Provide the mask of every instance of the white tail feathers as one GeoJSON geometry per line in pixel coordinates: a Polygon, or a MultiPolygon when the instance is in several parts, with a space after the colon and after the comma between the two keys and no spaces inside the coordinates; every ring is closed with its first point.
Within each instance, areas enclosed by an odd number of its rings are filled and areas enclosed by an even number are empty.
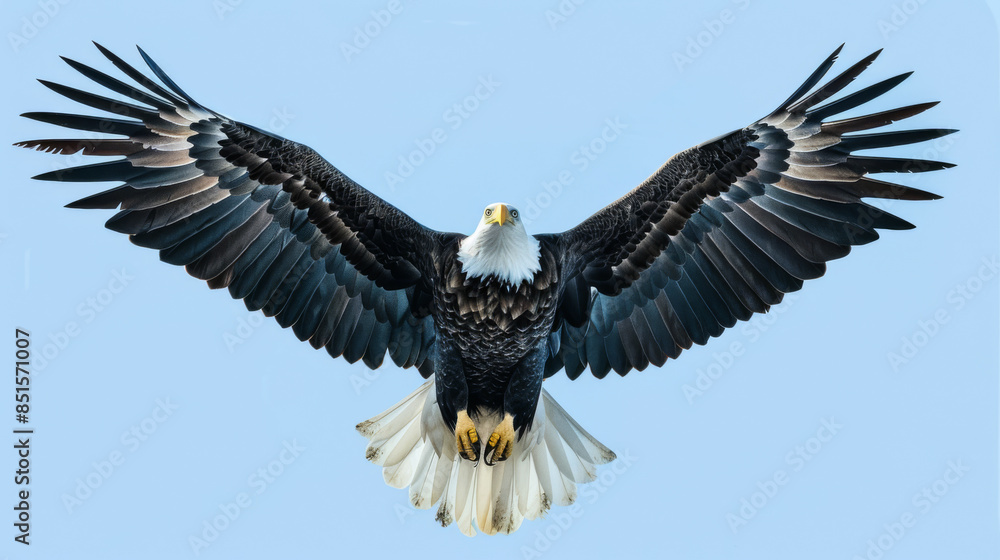
{"type": "MultiPolygon", "coordinates": [[[[481,461],[475,465],[457,455],[454,433],[444,423],[437,405],[434,384],[432,379],[385,412],[358,425],[357,429],[370,440],[366,453],[368,459],[382,467],[385,483],[397,488],[409,488],[410,501],[418,509],[428,509],[440,501],[436,518],[444,527],[455,521],[463,533],[470,536],[475,534],[474,524],[486,534],[513,533],[525,519],[534,519],[544,514],[551,504],[566,506],[575,501],[577,484],[593,481],[596,477],[596,466],[615,460],[615,454],[595,439],[570,417],[543,389],[532,427],[516,441],[510,458],[491,467],[481,461]]],[[[502,417],[494,414],[481,414],[474,419],[481,440],[487,439],[502,417]]]]}

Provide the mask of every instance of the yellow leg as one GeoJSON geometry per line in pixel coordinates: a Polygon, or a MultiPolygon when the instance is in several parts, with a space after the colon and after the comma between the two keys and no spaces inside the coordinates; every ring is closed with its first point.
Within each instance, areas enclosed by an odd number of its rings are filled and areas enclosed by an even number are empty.
{"type": "Polygon", "coordinates": [[[513,417],[509,414],[505,414],[504,418],[491,435],[486,446],[484,456],[486,464],[491,466],[510,457],[514,445],[515,435],[513,424],[513,417]]]}
{"type": "Polygon", "coordinates": [[[458,412],[456,426],[456,444],[459,454],[466,459],[475,462],[479,459],[480,444],[478,434],[473,423],[466,410],[462,410],[458,412]]]}

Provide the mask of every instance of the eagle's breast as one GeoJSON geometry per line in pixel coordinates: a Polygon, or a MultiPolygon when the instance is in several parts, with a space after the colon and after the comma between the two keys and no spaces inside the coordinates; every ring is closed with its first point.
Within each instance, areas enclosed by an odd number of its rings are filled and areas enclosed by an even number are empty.
{"type": "Polygon", "coordinates": [[[439,263],[439,281],[434,294],[435,321],[439,333],[454,340],[467,358],[487,360],[495,366],[499,363],[515,363],[543,337],[550,333],[557,308],[560,272],[556,258],[546,247],[540,250],[540,268],[531,279],[512,284],[493,275],[483,277],[467,275],[455,253],[439,263]]]}

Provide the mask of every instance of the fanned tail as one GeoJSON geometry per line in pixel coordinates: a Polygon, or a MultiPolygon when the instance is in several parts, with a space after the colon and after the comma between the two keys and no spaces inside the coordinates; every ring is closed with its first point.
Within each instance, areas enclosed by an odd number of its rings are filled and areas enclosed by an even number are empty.
{"type": "MultiPolygon", "coordinates": [[[[432,379],[388,410],[358,425],[357,429],[370,440],[365,454],[368,459],[382,467],[385,483],[397,488],[409,488],[410,501],[417,509],[428,509],[439,503],[436,519],[445,527],[455,521],[465,535],[475,535],[474,525],[486,534],[511,533],[517,530],[525,519],[531,520],[543,515],[552,504],[564,506],[572,504],[577,496],[576,485],[596,479],[596,466],[615,460],[615,454],[588,433],[543,389],[532,427],[516,442],[511,457],[491,467],[481,461],[477,464],[464,460],[457,454],[453,432],[443,422],[437,405],[434,384],[432,379]]],[[[494,414],[480,414],[476,423],[478,432],[490,434],[502,417],[494,414]]]]}

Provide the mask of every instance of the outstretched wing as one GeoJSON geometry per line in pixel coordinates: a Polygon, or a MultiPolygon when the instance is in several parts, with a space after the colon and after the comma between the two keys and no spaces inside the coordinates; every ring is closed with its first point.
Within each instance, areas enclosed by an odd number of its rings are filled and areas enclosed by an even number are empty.
{"type": "Polygon", "coordinates": [[[918,114],[937,103],[926,103],[843,120],[826,120],[878,97],[903,81],[909,74],[891,78],[824,105],[819,105],[851,83],[880,53],[870,55],[810,94],[840,54],[838,48],[785,103],[766,117],[749,126],[676,155],[637,188],[571,230],[546,238],[559,245],[565,256],[564,277],[570,277],[561,304],[562,328],[553,334],[547,376],[563,368],[574,379],[589,365],[594,376],[604,377],[611,368],[621,375],[654,364],[659,366],[693,344],[703,344],[737,322],[780,302],[784,294],[800,289],[804,280],[822,276],[827,261],[845,256],[852,247],[878,239],[877,229],[908,229],[914,226],[860,200],[866,197],[918,200],[936,199],[937,195],[871,178],[870,174],[892,172],[921,172],[952,167],[942,162],[855,155],[856,151],[923,142],[955,131],[937,129],[858,134],[849,134],[875,128],[918,114]]]}
{"type": "Polygon", "coordinates": [[[80,182],[120,181],[125,184],[71,203],[72,208],[122,209],[106,223],[108,228],[128,235],[134,244],[159,250],[162,261],[181,266],[213,288],[227,287],[234,298],[242,298],[250,310],[261,310],[317,349],[325,347],[330,354],[378,368],[387,350],[395,363],[403,367],[417,366],[426,377],[432,372],[428,354],[434,338],[431,320],[422,309],[428,293],[424,286],[425,256],[432,254],[445,235],[425,228],[380,198],[356,184],[311,149],[225,117],[202,106],[180,89],[140,48],[141,55],[164,88],[98,44],[100,51],[139,86],[131,85],[75,61],[63,59],[81,74],[138,104],[112,99],[42,80],[47,87],[75,101],[119,117],[27,112],[24,117],[69,128],[124,137],[75,140],[33,140],[15,145],[57,153],[120,157],[125,158],[41,174],[35,179],[80,182]]]}

